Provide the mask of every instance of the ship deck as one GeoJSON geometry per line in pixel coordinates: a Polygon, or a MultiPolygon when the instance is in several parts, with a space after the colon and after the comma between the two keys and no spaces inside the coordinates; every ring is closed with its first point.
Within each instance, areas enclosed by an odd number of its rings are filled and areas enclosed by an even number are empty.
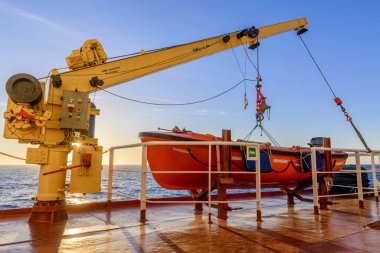
{"type": "Polygon", "coordinates": [[[147,212],[147,223],[143,225],[139,223],[139,205],[117,206],[108,209],[101,206],[80,210],[69,210],[69,217],[67,221],[56,224],[28,224],[28,213],[7,215],[3,213],[0,217],[0,251],[13,252],[156,252],[330,252],[380,252],[380,245],[378,241],[380,234],[379,219],[380,215],[379,204],[373,198],[364,200],[365,209],[359,209],[357,199],[347,199],[333,200],[334,204],[327,210],[322,210],[320,215],[313,215],[313,207],[311,203],[296,201],[295,205],[287,205],[286,196],[264,196],[262,204],[262,216],[263,222],[256,222],[256,211],[254,203],[239,203],[231,206],[243,208],[228,213],[229,217],[227,221],[216,218],[217,210],[213,210],[212,224],[208,224],[207,207],[202,212],[194,210],[194,206],[189,204],[156,204],[148,205],[147,212]]]}

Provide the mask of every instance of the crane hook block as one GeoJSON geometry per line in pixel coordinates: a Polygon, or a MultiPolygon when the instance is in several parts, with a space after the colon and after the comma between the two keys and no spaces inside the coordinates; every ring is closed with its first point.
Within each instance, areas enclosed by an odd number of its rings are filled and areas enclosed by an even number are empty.
{"type": "Polygon", "coordinates": [[[6,83],[6,91],[11,100],[15,103],[26,103],[32,105],[32,106],[37,104],[41,101],[43,94],[42,90],[41,85],[37,79],[33,76],[25,73],[22,73],[11,76],[6,83]]]}
{"type": "Polygon", "coordinates": [[[258,43],[251,44],[248,48],[252,50],[254,50],[260,46],[260,42],[256,42],[258,43]]]}

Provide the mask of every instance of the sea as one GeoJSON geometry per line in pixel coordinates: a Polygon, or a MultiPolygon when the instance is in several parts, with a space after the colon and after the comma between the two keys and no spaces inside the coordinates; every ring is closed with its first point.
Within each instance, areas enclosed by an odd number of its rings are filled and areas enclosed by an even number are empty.
{"type": "MultiPolygon", "coordinates": [[[[36,195],[38,183],[39,167],[34,165],[0,165],[0,210],[31,207],[35,201],[31,199],[36,195]]],[[[118,201],[125,200],[138,199],[140,194],[140,165],[114,165],[113,186],[113,200],[118,201]]],[[[104,165],[102,171],[101,192],[94,194],[67,194],[67,204],[76,204],[96,202],[104,202],[107,200],[108,178],[108,166],[104,165]]],[[[161,187],[157,184],[149,172],[147,175],[147,198],[157,198],[170,197],[189,196],[188,192],[184,190],[168,190],[161,187]]],[[[251,192],[255,190],[249,189],[247,190],[230,190],[230,192],[251,192]]],[[[367,173],[372,187],[373,187],[372,173],[367,173]]],[[[69,182],[71,172],[67,172],[66,182],[69,182]]],[[[371,165],[362,165],[365,169],[370,169],[371,165]]],[[[275,189],[263,189],[263,191],[270,191],[275,189]]],[[[380,172],[376,176],[380,181],[380,172]]]]}
{"type": "MultiPolygon", "coordinates": [[[[30,207],[35,203],[32,199],[37,194],[39,171],[39,166],[31,165],[0,165],[0,210],[30,207]]],[[[140,194],[140,187],[141,183],[140,170],[141,166],[137,165],[114,165],[113,186],[113,194],[112,201],[138,199],[140,194]]],[[[101,192],[94,194],[66,194],[66,200],[68,204],[76,204],[96,202],[103,202],[107,201],[108,178],[108,166],[104,165],[102,171],[101,192]]],[[[150,173],[147,174],[147,198],[175,197],[180,196],[188,196],[188,192],[177,190],[169,191],[159,186],[155,181],[150,173]]],[[[70,182],[70,171],[66,176],[66,183],[70,182]]]]}

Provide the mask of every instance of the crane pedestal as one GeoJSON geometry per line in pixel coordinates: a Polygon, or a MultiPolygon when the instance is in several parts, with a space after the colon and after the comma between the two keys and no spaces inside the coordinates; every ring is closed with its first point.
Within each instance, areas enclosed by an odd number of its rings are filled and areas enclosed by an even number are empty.
{"type": "Polygon", "coordinates": [[[48,223],[46,222],[53,223],[59,222],[65,220],[69,219],[68,218],[68,217],[65,200],[62,200],[58,201],[37,201],[33,206],[31,215],[29,219],[29,223],[39,222],[48,223]]]}
{"type": "Polygon", "coordinates": [[[68,219],[65,197],[65,189],[66,171],[59,172],[51,174],[46,174],[61,168],[67,166],[67,158],[70,148],[62,146],[48,147],[41,145],[39,149],[28,151],[27,161],[41,164],[39,178],[38,192],[36,198],[37,202],[33,206],[31,215],[28,222],[48,222],[53,223],[68,219]]]}

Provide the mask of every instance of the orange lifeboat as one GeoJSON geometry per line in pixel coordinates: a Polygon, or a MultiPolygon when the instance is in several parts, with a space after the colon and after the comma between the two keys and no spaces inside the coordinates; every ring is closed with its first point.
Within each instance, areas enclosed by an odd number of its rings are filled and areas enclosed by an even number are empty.
{"type": "MultiPolygon", "coordinates": [[[[310,148],[295,147],[291,148],[285,148],[273,147],[266,144],[260,144],[260,156],[261,180],[263,187],[288,186],[293,186],[312,177],[311,168],[311,155],[310,148]]],[[[180,145],[156,145],[148,146],[147,151],[147,158],[151,172],[170,171],[177,171],[208,172],[208,159],[209,150],[208,146],[180,145]]],[[[208,185],[208,173],[174,173],[153,173],[153,177],[160,186],[167,189],[186,190],[206,189],[208,185]]],[[[222,138],[207,134],[201,134],[188,131],[183,132],[165,131],[166,132],[157,131],[155,132],[142,132],[138,135],[143,143],[154,141],[221,141],[222,138]]],[[[245,148],[238,146],[232,146],[231,161],[231,171],[248,172],[255,172],[255,161],[246,161],[245,148]]],[[[239,182],[239,188],[252,188],[256,181],[256,173],[232,174],[231,175],[235,182],[239,182]]],[[[345,153],[332,152],[333,171],[340,171],[345,165],[348,155],[345,153]]],[[[217,171],[217,162],[216,147],[213,145],[211,157],[212,162],[211,166],[213,171],[217,171]]],[[[321,170],[323,167],[323,151],[317,151],[317,169],[321,170]]],[[[212,174],[212,184],[215,184],[217,180],[217,174],[212,174]]],[[[237,188],[235,185],[228,188],[237,188]]]]}

